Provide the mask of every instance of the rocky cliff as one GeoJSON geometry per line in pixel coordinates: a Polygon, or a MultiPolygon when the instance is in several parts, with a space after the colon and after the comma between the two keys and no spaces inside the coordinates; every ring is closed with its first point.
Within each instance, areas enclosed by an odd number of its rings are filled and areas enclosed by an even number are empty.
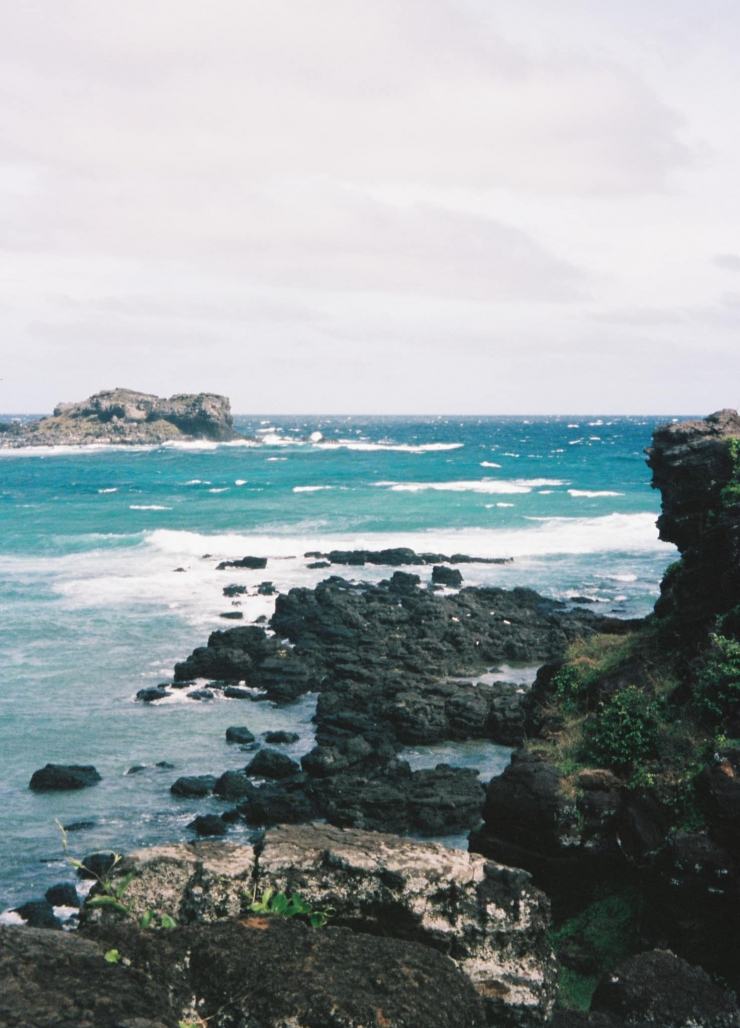
{"type": "Polygon", "coordinates": [[[722,410],[702,420],[667,424],[656,429],[648,455],[648,464],[653,473],[652,485],[662,493],[662,513],[658,521],[660,538],[676,544],[682,556],[664,578],[656,611],[659,617],[673,616],[681,622],[681,632],[697,637],[715,615],[727,613],[740,602],[740,418],[735,410],[722,410]]]}
{"type": "Polygon", "coordinates": [[[13,447],[46,445],[127,444],[159,444],[170,441],[202,439],[221,442],[242,438],[233,428],[229,398],[209,393],[176,395],[167,399],[126,389],[116,389],[98,393],[81,402],[58,404],[52,416],[24,425],[0,425],[0,446],[13,447]]]}

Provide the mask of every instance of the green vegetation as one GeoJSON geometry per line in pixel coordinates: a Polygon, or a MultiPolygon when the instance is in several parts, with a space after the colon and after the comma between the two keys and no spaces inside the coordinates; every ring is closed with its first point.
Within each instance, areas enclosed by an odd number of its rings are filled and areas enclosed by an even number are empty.
{"type": "Polygon", "coordinates": [[[658,736],[659,706],[636,686],[632,685],[616,693],[608,702],[600,702],[595,719],[589,722],[586,737],[585,755],[599,764],[618,768],[631,767],[655,753],[658,736]]]}
{"type": "Polygon", "coordinates": [[[731,463],[731,476],[727,483],[721,491],[721,500],[723,505],[735,504],[740,502],[740,439],[736,438],[727,439],[727,446],[731,463]]]}
{"type": "Polygon", "coordinates": [[[315,910],[312,904],[304,900],[298,893],[294,893],[289,897],[283,892],[277,892],[269,887],[263,894],[260,900],[253,899],[249,909],[255,913],[275,915],[286,918],[297,916],[304,916],[313,927],[323,927],[336,912],[332,907],[324,910],[315,910]]]}
{"type": "Polygon", "coordinates": [[[730,713],[740,708],[740,641],[715,633],[711,638],[711,645],[704,655],[696,679],[696,685],[694,693],[694,704],[701,718],[714,726],[719,725],[730,713]]]}
{"type": "MultiPolygon", "coordinates": [[[[132,871],[120,878],[116,878],[113,873],[123,858],[120,854],[110,851],[97,851],[114,857],[105,875],[100,875],[72,856],[68,850],[67,832],[58,820],[56,820],[62,839],[62,846],[66,860],[77,870],[82,870],[95,880],[100,889],[100,893],[86,900],[84,906],[94,908],[108,908],[126,916],[132,916],[132,906],[124,903],[125,893],[136,876],[136,871],[132,871]]],[[[148,908],[139,920],[139,926],[145,929],[158,926],[164,929],[176,928],[177,921],[168,914],[158,914],[148,908]]],[[[109,962],[118,962],[119,956],[113,957],[109,954],[118,954],[117,950],[112,950],[104,955],[109,962]]]]}
{"type": "Polygon", "coordinates": [[[550,940],[556,954],[574,951],[591,962],[593,970],[588,975],[562,965],[560,971],[558,1004],[567,1009],[588,1010],[597,984],[602,974],[635,949],[638,938],[641,913],[641,902],[638,893],[628,890],[619,893],[601,892],[587,908],[561,924],[550,932],[550,940]]]}

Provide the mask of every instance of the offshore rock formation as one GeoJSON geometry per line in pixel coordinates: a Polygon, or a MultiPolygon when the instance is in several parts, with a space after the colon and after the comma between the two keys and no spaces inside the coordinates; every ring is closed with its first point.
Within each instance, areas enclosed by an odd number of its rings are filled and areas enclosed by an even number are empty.
{"type": "MultiPolygon", "coordinates": [[[[359,939],[367,935],[409,942],[448,955],[474,987],[486,1011],[489,1025],[539,1025],[550,1019],[556,991],[555,966],[547,935],[549,908],[546,897],[531,885],[527,874],[439,844],[423,844],[389,835],[315,825],[272,829],[256,847],[209,843],[152,848],[132,854],[120,866],[120,875],[137,872],[125,895],[136,916],[150,909],[172,913],[183,926],[246,916],[254,892],[259,896],[268,888],[298,893],[318,909],[335,908],[332,926],[351,929],[359,939]]],[[[473,1025],[461,1015],[458,1021],[426,1021],[412,996],[419,991],[413,986],[407,1024],[473,1025]]],[[[91,923],[110,925],[119,917],[103,908],[84,911],[85,933],[91,923]]],[[[350,961],[347,954],[334,957],[342,974],[350,961]]],[[[383,1025],[381,1018],[357,1024],[383,1025]]],[[[361,976],[372,978],[372,962],[361,976]]]]}
{"type": "Polygon", "coordinates": [[[702,630],[716,614],[725,614],[740,602],[740,418],[735,410],[722,410],[701,421],[690,421],[662,425],[654,432],[653,444],[648,450],[648,464],[653,472],[653,486],[662,492],[662,513],[658,521],[661,539],[675,543],[683,557],[664,578],[655,612],[661,617],[674,616],[680,623],[680,633],[688,633],[690,639],[700,638],[702,630]]]}
{"type": "Polygon", "coordinates": [[[225,397],[207,393],[175,395],[167,399],[126,389],[116,389],[96,394],[81,402],[59,404],[51,417],[22,425],[0,425],[0,447],[106,444],[154,445],[174,441],[207,440],[221,442],[243,438],[233,428],[229,400],[225,397]]]}

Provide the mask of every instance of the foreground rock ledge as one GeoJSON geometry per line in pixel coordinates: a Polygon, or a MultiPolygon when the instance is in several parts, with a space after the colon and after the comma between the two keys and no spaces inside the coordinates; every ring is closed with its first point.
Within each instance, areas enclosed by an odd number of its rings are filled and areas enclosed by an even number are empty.
{"type": "Polygon", "coordinates": [[[471,984],[448,958],[424,946],[395,939],[374,937],[335,927],[318,930],[276,918],[252,918],[244,922],[228,921],[163,931],[144,931],[130,923],[92,927],[87,938],[32,929],[0,928],[0,1027],[15,1028],[175,1028],[181,1020],[217,1028],[422,1028],[485,1028],[482,1002],[471,984]],[[103,954],[115,947],[122,962],[109,963],[103,954]]]}
{"type": "MultiPolygon", "coordinates": [[[[344,830],[322,825],[282,826],[268,831],[258,847],[208,842],[152,848],[131,854],[120,866],[119,873],[137,872],[125,895],[137,916],[149,908],[174,915],[181,924],[197,924],[246,915],[254,890],[259,896],[266,888],[298,892],[317,907],[333,906],[338,913],[331,925],[419,943],[450,956],[473,985],[483,1003],[490,1025],[539,1025],[551,1017],[556,991],[556,969],[547,935],[550,908],[545,896],[532,886],[528,874],[464,852],[374,832],[344,830]]],[[[86,912],[84,921],[108,924],[118,916],[97,909],[86,912]]]]}

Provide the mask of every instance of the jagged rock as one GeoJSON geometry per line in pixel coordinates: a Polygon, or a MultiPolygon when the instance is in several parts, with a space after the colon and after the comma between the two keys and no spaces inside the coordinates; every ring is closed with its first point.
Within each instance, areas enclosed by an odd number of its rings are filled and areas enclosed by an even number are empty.
{"type": "Polygon", "coordinates": [[[653,1025],[657,1028],[736,1028],[740,1023],[740,1010],[733,996],[716,985],[705,971],[689,964],[669,951],[655,950],[631,957],[606,974],[597,988],[592,1001],[593,1010],[616,1016],[628,1024],[653,1025]]]}
{"type": "Polygon", "coordinates": [[[264,732],[263,738],[269,745],[281,744],[291,744],[298,741],[300,737],[298,733],[280,730],[264,732]]]}
{"type": "Polygon", "coordinates": [[[36,791],[75,790],[95,785],[103,779],[93,765],[65,765],[47,764],[45,767],[34,772],[29,784],[29,788],[36,791]]]}
{"type": "Polygon", "coordinates": [[[245,556],[245,557],[233,560],[220,562],[217,566],[217,570],[223,570],[233,568],[257,570],[264,569],[267,565],[267,558],[263,557],[245,556]]]}
{"type": "Polygon", "coordinates": [[[0,446],[69,445],[83,445],[93,443],[140,444],[155,444],[175,440],[207,439],[217,441],[226,441],[242,438],[233,428],[228,398],[212,394],[176,395],[166,399],[126,389],[116,389],[98,393],[79,403],[62,403],[55,408],[53,416],[22,426],[18,432],[0,433],[0,446]]]}
{"type": "Polygon", "coordinates": [[[166,698],[169,694],[168,690],[160,685],[155,687],[147,687],[136,692],[136,699],[146,703],[151,703],[166,698]]]}
{"type": "Polygon", "coordinates": [[[734,497],[727,498],[722,492],[732,481],[735,470],[729,442],[740,439],[740,418],[735,410],[722,410],[701,421],[689,421],[662,425],[653,432],[653,444],[648,450],[648,464],[653,472],[652,484],[662,492],[662,513],[658,521],[661,538],[676,544],[683,558],[664,578],[655,612],[661,617],[671,615],[682,623],[675,637],[693,641],[699,639],[714,616],[732,610],[740,601],[740,506],[734,497]]]}
{"type": "MultiPolygon", "coordinates": [[[[344,831],[324,825],[277,828],[267,832],[256,854],[252,847],[213,843],[161,847],[132,854],[116,870],[117,875],[137,871],[125,895],[136,917],[150,909],[168,912],[183,925],[245,915],[256,883],[258,895],[268,888],[296,891],[319,910],[331,905],[338,912],[331,923],[357,931],[409,940],[448,954],[473,983],[486,1008],[491,1025],[538,1025],[550,1018],[555,995],[555,966],[547,936],[548,906],[546,898],[531,885],[527,874],[464,852],[375,833],[344,831]]],[[[117,916],[101,908],[89,908],[82,913],[85,924],[114,922],[117,916]]],[[[344,967],[344,960],[336,958],[336,968],[344,967]]],[[[422,1024],[411,1015],[410,1025],[422,1024]]]]}
{"type": "Polygon", "coordinates": [[[246,594],[247,592],[247,586],[241,585],[229,585],[224,587],[222,591],[225,597],[233,597],[246,594]]]}

